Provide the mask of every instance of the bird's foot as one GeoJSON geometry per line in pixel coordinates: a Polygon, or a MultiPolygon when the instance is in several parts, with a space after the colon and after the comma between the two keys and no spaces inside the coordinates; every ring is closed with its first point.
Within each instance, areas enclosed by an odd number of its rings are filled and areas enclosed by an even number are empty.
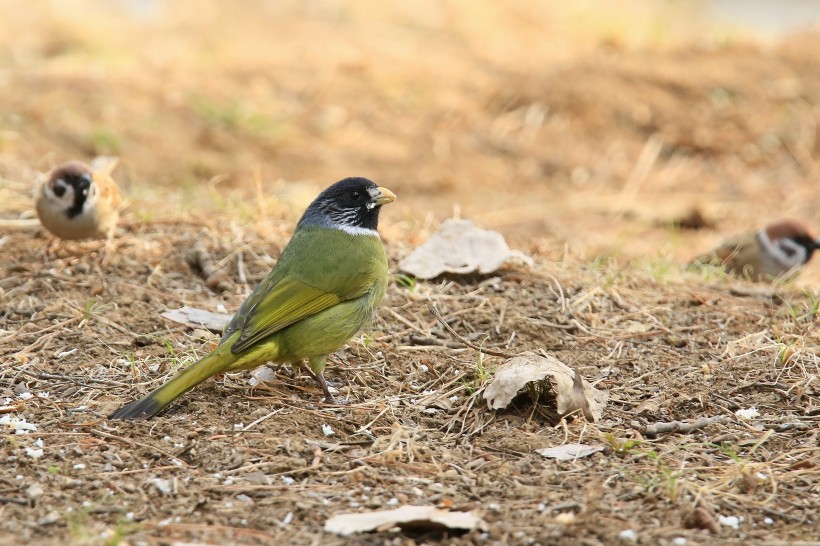
{"type": "Polygon", "coordinates": [[[99,249],[99,253],[102,267],[109,265],[111,257],[114,256],[117,251],[117,244],[110,233],[106,240],[104,245],[99,249]]]}
{"type": "Polygon", "coordinates": [[[335,405],[343,405],[347,402],[337,400],[332,394],[326,381],[322,373],[316,373],[304,363],[300,363],[302,370],[312,378],[320,387],[325,395],[323,400],[326,404],[335,405]]]}
{"type": "Polygon", "coordinates": [[[349,405],[352,401],[345,399],[339,399],[332,396],[331,394],[327,393],[321,402],[326,405],[345,406],[349,405]]]}
{"type": "Polygon", "coordinates": [[[51,261],[59,258],[57,251],[61,245],[61,240],[55,237],[51,237],[43,247],[41,251],[43,256],[44,263],[47,263],[51,261]]]}

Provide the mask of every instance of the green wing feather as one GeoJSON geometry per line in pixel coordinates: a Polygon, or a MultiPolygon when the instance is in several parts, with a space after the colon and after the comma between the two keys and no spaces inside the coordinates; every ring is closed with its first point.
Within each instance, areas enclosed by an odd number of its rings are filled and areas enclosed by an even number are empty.
{"type": "Polygon", "coordinates": [[[341,301],[338,295],[311,287],[301,282],[289,279],[285,279],[277,284],[270,290],[265,293],[256,306],[252,308],[243,322],[241,334],[231,348],[232,352],[238,353],[262,339],[280,330],[305,318],[335,305],[341,301]]]}

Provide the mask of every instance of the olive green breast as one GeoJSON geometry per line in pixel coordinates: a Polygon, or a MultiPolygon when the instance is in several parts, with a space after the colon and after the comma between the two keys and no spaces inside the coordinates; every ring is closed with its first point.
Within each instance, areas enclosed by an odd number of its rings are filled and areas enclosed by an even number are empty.
{"type": "Polygon", "coordinates": [[[236,340],[234,333],[251,328],[263,315],[271,313],[266,295],[276,292],[278,286],[292,285],[294,280],[317,293],[333,294],[338,302],[277,330],[268,332],[243,356],[241,366],[246,367],[259,357],[279,361],[289,361],[328,354],[337,350],[347,342],[369,319],[382,300],[385,293],[388,279],[388,264],[383,244],[378,236],[355,235],[334,229],[306,226],[296,232],[268,277],[252,293],[229,324],[224,334],[223,342],[236,340]]]}
{"type": "Polygon", "coordinates": [[[311,286],[336,294],[343,300],[349,295],[357,294],[363,286],[382,284],[380,300],[387,282],[388,268],[386,255],[383,244],[378,236],[361,235],[352,235],[341,230],[307,226],[297,231],[284,251],[275,270],[276,276],[294,276],[311,286]]]}
{"type": "Polygon", "coordinates": [[[298,241],[300,247],[308,250],[302,255],[307,259],[301,263],[308,270],[300,272],[305,283],[312,286],[337,293],[343,301],[284,329],[275,337],[279,350],[279,360],[291,360],[329,354],[337,350],[353,337],[372,316],[384,297],[388,280],[388,265],[384,247],[379,237],[366,235],[351,235],[340,230],[309,227],[301,229],[297,240],[296,235],[289,246],[298,241]]]}

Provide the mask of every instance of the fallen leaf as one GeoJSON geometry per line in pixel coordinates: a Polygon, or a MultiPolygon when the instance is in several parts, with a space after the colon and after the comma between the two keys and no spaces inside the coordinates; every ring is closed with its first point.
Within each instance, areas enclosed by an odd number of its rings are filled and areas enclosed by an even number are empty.
{"type": "Polygon", "coordinates": [[[430,279],[444,273],[466,274],[476,272],[483,274],[495,272],[508,258],[522,255],[510,250],[501,234],[496,232],[480,229],[471,220],[447,219],[441,225],[439,229],[423,244],[417,248],[398,264],[401,270],[420,279],[430,279]]]}
{"type": "Polygon", "coordinates": [[[553,458],[562,461],[568,461],[589,456],[603,450],[603,446],[594,446],[582,444],[565,444],[557,447],[534,450],[545,458],[553,458]]]}
{"type": "Polygon", "coordinates": [[[761,348],[773,344],[766,332],[755,332],[738,339],[730,341],[726,344],[726,348],[720,357],[726,357],[733,358],[739,354],[752,350],[761,348]]]}
{"type": "Polygon", "coordinates": [[[273,384],[276,380],[276,373],[269,367],[264,365],[258,367],[251,372],[251,376],[248,380],[248,383],[253,387],[263,384],[273,384]]]}
{"type": "MultiPolygon", "coordinates": [[[[574,411],[580,409],[587,419],[594,421],[601,418],[601,413],[595,416],[586,387],[583,379],[581,375],[577,370],[573,370],[573,381],[572,388],[569,399],[565,399],[559,395],[557,398],[557,407],[558,411],[561,415],[565,415],[574,411]]],[[[594,390],[590,385],[589,388],[594,390]]]]}
{"type": "Polygon", "coordinates": [[[576,372],[555,358],[525,353],[509,360],[499,366],[493,379],[485,390],[484,397],[492,410],[506,408],[513,399],[528,383],[549,380],[556,397],[557,412],[562,416],[580,409],[589,421],[596,421],[600,419],[609,396],[607,392],[596,389],[587,382],[576,372]]]}
{"type": "Polygon", "coordinates": [[[657,396],[642,401],[636,408],[634,411],[635,414],[647,413],[651,414],[655,414],[660,408],[661,403],[665,400],[663,396],[657,396]]]}
{"type": "Polygon", "coordinates": [[[182,308],[166,311],[161,314],[163,318],[195,328],[202,327],[214,332],[221,333],[227,323],[232,317],[231,315],[216,313],[187,306],[183,306],[182,308]]]}
{"type": "Polygon", "coordinates": [[[650,331],[654,328],[652,326],[647,324],[636,322],[630,322],[623,330],[624,332],[629,333],[645,333],[650,331]]]}
{"type": "Polygon", "coordinates": [[[334,515],[325,522],[324,530],[333,533],[343,536],[349,536],[356,533],[390,529],[394,527],[431,530],[442,529],[454,529],[468,531],[477,529],[486,530],[486,524],[482,519],[470,512],[452,512],[440,509],[434,506],[404,506],[397,509],[364,513],[346,513],[334,515]]]}
{"type": "Polygon", "coordinates": [[[0,414],[18,412],[22,411],[25,407],[25,400],[19,399],[2,406],[0,406],[0,414]]]}

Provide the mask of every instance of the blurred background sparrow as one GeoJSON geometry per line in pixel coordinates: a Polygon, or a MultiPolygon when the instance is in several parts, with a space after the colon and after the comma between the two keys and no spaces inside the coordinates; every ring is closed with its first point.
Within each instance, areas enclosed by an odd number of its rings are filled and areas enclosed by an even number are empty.
{"type": "Polygon", "coordinates": [[[810,260],[815,250],[820,249],[820,239],[802,223],[794,220],[781,220],[765,226],[758,230],[733,236],[708,253],[694,260],[691,265],[715,265],[721,267],[731,274],[755,281],[767,281],[794,275],[810,260]]]}
{"type": "Polygon", "coordinates": [[[35,192],[35,207],[40,222],[47,230],[60,239],[66,240],[95,239],[106,237],[110,244],[119,217],[120,195],[118,187],[111,174],[119,164],[119,159],[112,157],[98,157],[90,165],[74,160],[56,166],[38,185],[35,192]]]}

